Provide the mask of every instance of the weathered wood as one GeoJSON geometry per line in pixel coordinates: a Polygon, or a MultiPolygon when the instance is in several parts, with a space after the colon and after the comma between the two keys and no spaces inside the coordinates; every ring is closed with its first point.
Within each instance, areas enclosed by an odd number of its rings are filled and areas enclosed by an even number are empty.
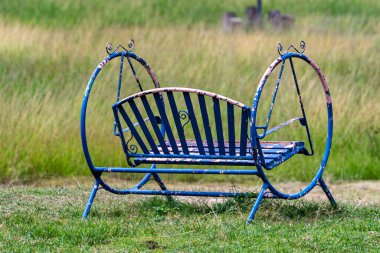
{"type": "Polygon", "coordinates": [[[237,17],[235,12],[225,12],[223,16],[223,30],[229,32],[234,31],[241,27],[242,25],[242,19],[237,17]]]}
{"type": "Polygon", "coordinates": [[[236,17],[236,13],[232,12],[228,12],[224,13],[222,20],[223,18],[223,30],[226,31],[230,31],[231,28],[230,19],[236,17]]]}
{"type": "Polygon", "coordinates": [[[257,23],[258,19],[259,19],[258,15],[258,11],[256,6],[249,6],[246,8],[247,26],[249,28],[253,28],[255,23],[257,23]]]}
{"type": "Polygon", "coordinates": [[[271,10],[268,14],[268,20],[272,25],[274,27],[280,27],[281,23],[281,12],[278,10],[271,10]]]}
{"type": "Polygon", "coordinates": [[[286,15],[282,15],[282,28],[285,29],[289,29],[293,26],[294,22],[294,17],[290,15],[284,14],[286,15]]]}
{"type": "Polygon", "coordinates": [[[262,1],[258,0],[258,5],[256,6],[248,6],[246,9],[246,14],[247,22],[246,24],[248,29],[251,29],[258,26],[261,26],[263,22],[262,21],[262,15],[261,2],[262,1]]]}
{"type": "Polygon", "coordinates": [[[281,30],[288,29],[293,25],[294,21],[294,17],[290,15],[286,14],[280,14],[282,13],[278,10],[271,10],[268,15],[268,19],[272,26],[272,27],[277,28],[281,30]]]}

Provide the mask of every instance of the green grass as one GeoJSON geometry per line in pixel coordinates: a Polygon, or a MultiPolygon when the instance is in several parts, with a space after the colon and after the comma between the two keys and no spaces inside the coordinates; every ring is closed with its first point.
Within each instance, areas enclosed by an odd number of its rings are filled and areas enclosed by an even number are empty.
{"type": "MultiPolygon", "coordinates": [[[[148,61],[157,74],[162,86],[181,86],[205,89],[233,98],[247,104],[251,103],[259,80],[266,68],[277,56],[276,45],[280,40],[284,45],[297,44],[302,38],[307,44],[306,53],[319,64],[327,79],[332,94],[335,118],[333,146],[326,174],[335,179],[380,179],[380,104],[378,99],[380,74],[378,66],[379,34],[379,1],[304,1],[297,3],[290,1],[264,1],[264,13],[274,8],[296,16],[295,28],[288,31],[275,31],[266,24],[263,30],[256,30],[250,33],[243,31],[232,34],[221,32],[220,19],[223,12],[231,10],[243,15],[245,6],[253,1],[179,1],[119,1],[109,4],[103,1],[34,1],[0,1],[0,109],[0,181],[5,182],[31,181],[46,177],[89,174],[81,149],[79,134],[79,112],[85,86],[94,68],[105,56],[104,46],[106,42],[125,43],[132,37],[136,40],[136,52],[148,61]]],[[[97,129],[90,132],[91,152],[97,164],[120,166],[125,165],[119,142],[112,134],[112,114],[110,107],[114,100],[118,65],[115,61],[105,68],[94,88],[90,103],[92,114],[89,120],[97,129]]],[[[315,77],[306,71],[299,83],[305,91],[306,106],[313,117],[312,130],[317,144],[323,142],[325,132],[320,90],[314,90],[315,77]]],[[[295,158],[274,172],[273,177],[283,180],[293,179],[309,181],[318,167],[318,154],[314,160],[295,158]]],[[[285,98],[276,104],[273,125],[294,116],[291,101],[296,101],[286,90],[280,87],[279,96],[285,98]]],[[[122,97],[135,92],[134,83],[125,78],[122,97]]],[[[138,71],[146,89],[151,87],[141,67],[138,71]]],[[[290,138],[294,132],[286,133],[278,138],[290,138]]],[[[223,180],[215,177],[206,180],[223,180]]]]}
{"type": "Polygon", "coordinates": [[[91,214],[87,220],[81,221],[81,214],[87,200],[88,188],[79,187],[36,188],[32,187],[15,187],[7,188],[3,185],[0,194],[0,251],[5,252],[82,252],[118,252],[122,251],[135,252],[149,251],[162,252],[275,252],[376,252],[380,241],[380,210],[378,206],[359,207],[340,203],[338,210],[331,208],[328,204],[311,202],[293,201],[264,201],[254,222],[247,226],[245,221],[252,203],[253,199],[229,199],[222,203],[208,204],[200,202],[192,203],[176,201],[169,202],[164,198],[156,197],[139,199],[129,196],[117,196],[108,194],[101,191],[95,201],[91,214]]]}
{"type": "MultiPolygon", "coordinates": [[[[305,40],[307,44],[306,53],[318,63],[324,72],[332,94],[334,111],[334,133],[333,146],[325,176],[331,181],[350,179],[380,179],[380,95],[378,57],[380,38],[380,2],[375,0],[317,1],[263,0],[265,16],[273,8],[295,16],[295,26],[290,30],[281,31],[274,29],[266,22],[262,28],[250,32],[222,33],[220,24],[222,13],[233,10],[240,16],[244,15],[245,7],[256,3],[250,0],[227,1],[141,0],[134,1],[14,0],[0,2],[0,181],[8,185],[64,176],[66,181],[77,181],[69,176],[90,175],[82,153],[79,132],[79,113],[85,86],[93,70],[106,55],[104,48],[107,41],[126,44],[131,37],[135,39],[137,53],[147,60],[154,69],[162,86],[181,86],[205,89],[250,104],[259,81],[266,68],[277,57],[276,44],[281,41],[285,46],[305,40]]],[[[58,187],[52,188],[24,186],[10,187],[0,184],[0,252],[147,252],[353,252],[377,252],[380,241],[380,206],[359,206],[338,202],[338,209],[331,208],[329,204],[303,201],[264,201],[253,224],[246,226],[245,221],[254,199],[229,199],[222,203],[214,204],[200,200],[193,202],[168,201],[161,197],[141,198],[130,196],[116,196],[99,191],[88,220],[81,221],[81,215],[87,200],[90,187],[58,187]]],[[[110,109],[114,99],[119,63],[115,61],[104,68],[91,93],[88,125],[95,126],[89,130],[90,151],[97,166],[126,166],[118,139],[112,135],[113,117],[110,109]]],[[[267,175],[276,181],[301,180],[305,185],[312,178],[318,166],[325,133],[325,122],[322,97],[314,75],[296,63],[301,74],[299,80],[317,153],[314,158],[295,157],[267,175]]],[[[295,115],[295,101],[289,81],[285,74],[273,115],[272,126],[295,115]]],[[[161,175],[166,184],[181,181],[245,183],[254,189],[255,177],[187,175],[175,176],[161,175]]],[[[127,72],[121,95],[126,97],[137,90],[127,72]]],[[[288,128],[272,138],[291,139],[302,137],[296,129],[288,128]]],[[[136,68],[146,90],[152,85],[142,68],[136,68]]],[[[267,108],[269,100],[263,99],[263,108],[267,108]]],[[[136,175],[126,175],[132,182],[136,175]]],[[[113,174],[108,180],[118,177],[126,177],[113,174]]],[[[269,88],[273,88],[273,76],[269,88]]]]}
{"type": "MultiPolygon", "coordinates": [[[[222,14],[227,11],[234,11],[239,15],[243,15],[247,6],[254,5],[255,1],[248,0],[230,1],[220,1],[210,0],[204,1],[168,0],[106,1],[97,0],[91,1],[82,0],[78,1],[72,0],[66,1],[42,0],[37,3],[32,0],[16,0],[14,1],[3,1],[0,5],[0,13],[6,20],[23,22],[29,24],[48,27],[60,27],[73,28],[78,25],[87,24],[105,26],[115,25],[119,26],[132,25],[145,25],[156,26],[179,25],[193,26],[197,24],[212,25],[218,25],[222,14]]],[[[303,1],[296,4],[292,1],[271,0],[263,2],[263,10],[265,14],[274,9],[299,17],[312,16],[340,18],[348,17],[354,20],[358,27],[365,28],[368,22],[375,22],[380,10],[380,3],[375,0],[325,1],[321,0],[315,1],[303,1]]]]}

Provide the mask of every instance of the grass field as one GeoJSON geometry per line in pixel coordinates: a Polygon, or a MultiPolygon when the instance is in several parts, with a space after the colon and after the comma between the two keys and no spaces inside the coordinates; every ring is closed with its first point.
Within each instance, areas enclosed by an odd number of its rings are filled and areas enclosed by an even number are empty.
{"type": "Polygon", "coordinates": [[[7,252],[100,252],[253,252],[377,252],[380,241],[380,206],[357,206],[339,202],[339,209],[332,209],[330,205],[319,202],[289,201],[264,201],[253,224],[246,226],[245,221],[253,200],[245,199],[233,199],[216,203],[200,200],[189,202],[183,200],[170,202],[163,198],[138,198],[130,196],[116,196],[100,191],[89,218],[84,221],[80,220],[82,210],[86,202],[89,188],[82,185],[74,186],[45,187],[21,186],[7,188],[4,184],[0,193],[0,251],[7,252]]]}
{"type": "MultiPolygon", "coordinates": [[[[117,1],[109,3],[102,1],[58,1],[46,0],[37,2],[12,0],[0,2],[0,182],[32,181],[39,178],[74,175],[90,175],[81,151],[79,135],[79,114],[82,96],[87,82],[93,70],[106,55],[104,48],[107,41],[126,44],[132,36],[136,42],[136,52],[148,61],[155,71],[163,86],[187,86],[213,91],[240,101],[246,104],[250,104],[261,76],[267,67],[277,56],[277,42],[298,44],[301,39],[307,42],[306,53],[320,65],[329,83],[333,100],[335,119],[333,147],[326,174],[334,180],[380,179],[380,118],[378,53],[380,42],[379,1],[370,0],[330,1],[303,1],[296,4],[292,1],[264,1],[264,12],[276,8],[295,16],[296,22],[292,30],[280,32],[266,25],[263,29],[250,32],[222,33],[220,25],[220,17],[224,11],[233,10],[242,15],[246,6],[253,1],[196,1],[117,1]]],[[[91,105],[94,111],[92,121],[100,128],[91,134],[93,155],[100,164],[124,164],[118,140],[112,137],[112,117],[110,107],[113,103],[117,69],[114,64],[106,69],[102,84],[95,87],[91,105]]],[[[293,160],[286,169],[275,171],[274,176],[283,179],[309,180],[318,165],[316,160],[293,160]]],[[[313,126],[317,141],[323,140],[324,132],[323,110],[318,109],[321,99],[313,89],[305,88],[305,98],[309,98],[307,105],[315,119],[313,126]]],[[[279,101],[277,116],[290,116],[292,112],[287,102],[293,97],[283,94],[288,100],[279,101]]],[[[132,84],[125,84],[124,97],[133,91],[132,84]]],[[[310,77],[306,73],[304,81],[310,77]]]]}
{"type": "MultiPolygon", "coordinates": [[[[265,16],[273,8],[296,17],[293,29],[282,31],[272,28],[266,21],[261,29],[224,33],[221,28],[221,15],[227,11],[234,11],[242,17],[246,6],[254,4],[253,0],[206,0],[202,1],[168,0],[103,1],[99,0],[13,0],[0,2],[0,252],[304,252],[377,252],[380,244],[380,217],[378,181],[353,181],[355,180],[380,180],[380,69],[378,65],[380,38],[380,0],[315,1],[263,0],[265,16]],[[118,196],[99,191],[88,219],[83,222],[80,218],[90,190],[90,173],[83,157],[79,133],[79,116],[83,93],[93,70],[106,57],[105,46],[107,42],[127,44],[131,37],[137,42],[135,52],[144,58],[154,69],[162,86],[183,86],[213,91],[250,105],[260,79],[269,64],[278,57],[277,43],[298,45],[300,40],[306,41],[306,54],[318,63],[325,75],[332,95],[334,112],[334,132],[333,145],[325,176],[338,203],[338,208],[331,207],[320,189],[315,189],[301,201],[263,201],[253,224],[247,226],[245,222],[254,200],[238,198],[220,201],[214,199],[180,198],[170,201],[160,197],[118,196]]],[[[326,118],[322,90],[317,84],[315,73],[295,61],[301,89],[317,154],[311,158],[296,156],[267,175],[281,191],[294,192],[310,181],[319,165],[326,133],[326,118]]],[[[89,107],[88,130],[90,151],[96,165],[126,166],[118,138],[113,137],[113,119],[111,108],[115,98],[119,62],[113,61],[103,68],[92,90],[89,107]]],[[[258,178],[251,176],[161,176],[170,189],[191,188],[256,191],[260,185],[258,178]]],[[[286,66],[270,127],[299,114],[290,73],[286,66]]],[[[136,175],[112,175],[105,179],[120,188],[128,188],[135,184],[136,175]]],[[[276,77],[271,75],[259,109],[260,120],[266,114],[276,77]]],[[[270,138],[294,140],[305,137],[300,127],[289,127],[270,138]]],[[[122,91],[123,97],[138,91],[130,72],[126,71],[122,91]]],[[[136,67],[145,89],[152,88],[151,82],[141,67],[136,67]]]]}

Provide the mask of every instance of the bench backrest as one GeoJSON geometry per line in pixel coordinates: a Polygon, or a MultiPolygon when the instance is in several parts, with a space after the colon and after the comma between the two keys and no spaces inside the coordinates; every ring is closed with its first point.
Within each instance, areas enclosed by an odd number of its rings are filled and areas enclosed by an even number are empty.
{"type": "Polygon", "coordinates": [[[248,126],[250,115],[250,108],[241,103],[217,94],[195,89],[171,87],[167,88],[158,88],[137,93],[120,101],[113,106],[115,120],[124,151],[128,161],[130,157],[158,157],[219,158],[226,159],[239,156],[252,156],[249,149],[250,143],[248,139],[248,126]]]}

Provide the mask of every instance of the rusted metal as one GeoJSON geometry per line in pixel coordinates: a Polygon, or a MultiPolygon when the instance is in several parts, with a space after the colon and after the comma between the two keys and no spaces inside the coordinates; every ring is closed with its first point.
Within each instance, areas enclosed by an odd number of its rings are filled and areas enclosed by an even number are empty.
{"type": "Polygon", "coordinates": [[[132,52],[135,43],[131,41],[128,49],[120,45],[114,49],[108,43],[106,50],[109,56],[98,65],[88,83],[83,100],[81,115],[81,134],[83,151],[88,165],[95,178],[95,183],[83,216],[87,217],[99,186],[107,191],[117,194],[143,194],[160,195],[229,197],[247,195],[247,193],[179,191],[168,190],[158,174],[161,173],[176,174],[256,175],[264,182],[260,192],[256,195],[257,199],[248,218],[248,223],[253,219],[262,199],[268,198],[296,199],[305,195],[317,185],[321,186],[332,204],[336,204],[322,176],[327,163],[332,141],[333,120],[332,103],[327,83],[318,65],[305,55],[305,43],[301,41],[299,50],[291,44],[284,52],[282,45],[278,45],[279,57],[268,67],[259,84],[251,107],[232,99],[212,92],[189,88],[175,87],[161,88],[153,71],[144,60],[132,52]],[[294,57],[300,59],[314,69],[318,76],[324,91],[327,111],[327,135],[324,153],[319,167],[315,176],[308,186],[294,194],[284,193],[275,188],[266,175],[266,171],[275,168],[295,155],[314,155],[314,151],[309,127],[293,62],[294,57]],[[86,122],[87,106],[92,87],[98,74],[108,62],[120,57],[119,77],[116,94],[116,103],[111,104],[114,117],[114,135],[119,138],[127,161],[130,167],[107,167],[94,165],[87,145],[86,122]],[[277,92],[281,84],[282,73],[286,62],[290,62],[302,115],[288,120],[270,129],[268,127],[276,100],[277,92]],[[279,64],[280,68],[265,125],[261,126],[256,124],[257,110],[262,92],[269,77],[279,64]],[[265,141],[268,135],[292,123],[298,121],[307,133],[310,149],[308,151],[302,141],[265,141]],[[129,189],[117,189],[112,187],[103,180],[102,173],[145,173],[145,177],[135,186],[129,189]],[[120,100],[120,91],[122,87],[123,65],[124,57],[128,60],[129,66],[134,74],[136,83],[141,91],[120,100]],[[134,59],[146,69],[152,80],[154,88],[145,91],[135,72],[131,59],[134,59]],[[231,169],[167,168],[157,168],[157,164],[231,166],[231,169]],[[162,190],[140,190],[150,179],[154,179],[162,190]],[[151,164],[151,168],[140,168],[140,164],[151,164]],[[240,127],[236,128],[235,122],[241,123],[240,127]],[[261,135],[257,133],[257,129],[264,131],[261,135]],[[227,126],[227,131],[223,131],[223,125],[227,126]],[[249,169],[239,169],[242,165],[249,169]],[[121,128],[126,124],[127,128],[121,128]]]}

